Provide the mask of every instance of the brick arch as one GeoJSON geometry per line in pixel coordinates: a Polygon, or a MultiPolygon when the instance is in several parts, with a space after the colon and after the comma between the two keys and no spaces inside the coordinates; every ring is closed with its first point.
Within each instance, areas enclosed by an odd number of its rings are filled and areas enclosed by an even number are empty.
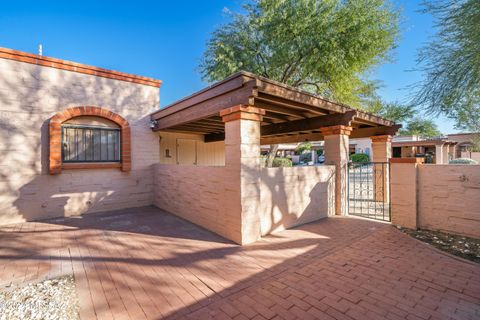
{"type": "MultiPolygon", "coordinates": [[[[131,135],[129,123],[124,118],[117,114],[106,109],[94,106],[77,106],[59,112],[50,118],[49,125],[49,170],[50,174],[57,174],[61,173],[63,167],[62,160],[62,132],[61,125],[66,121],[79,116],[93,116],[105,118],[119,125],[121,129],[121,156],[120,169],[125,172],[131,171],[131,135]]],[[[79,168],[83,169],[92,168],[99,168],[118,167],[118,165],[112,164],[83,163],[83,164],[72,166],[72,168],[79,168]]]]}

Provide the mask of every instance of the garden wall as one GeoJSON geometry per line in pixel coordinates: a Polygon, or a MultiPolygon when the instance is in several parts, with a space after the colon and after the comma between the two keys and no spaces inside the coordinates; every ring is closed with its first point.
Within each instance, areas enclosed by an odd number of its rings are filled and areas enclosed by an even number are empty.
{"type": "Polygon", "coordinates": [[[324,218],[335,214],[335,166],[305,166],[303,167],[293,167],[265,168],[261,169],[260,191],[261,198],[259,211],[261,224],[261,233],[264,235],[324,218]]]}
{"type": "Polygon", "coordinates": [[[197,166],[157,164],[155,168],[155,197],[154,202],[156,206],[190,221],[233,241],[241,244],[242,238],[242,210],[251,205],[258,206],[258,216],[254,219],[260,222],[261,230],[256,231],[259,236],[323,218],[334,214],[335,166],[275,168],[262,169],[257,179],[256,187],[260,190],[260,198],[257,192],[252,195],[241,196],[242,193],[238,167],[218,166],[197,166]]]}
{"type": "Polygon", "coordinates": [[[420,228],[435,230],[439,230],[476,237],[480,239],[480,165],[420,165],[418,169],[418,223],[420,228]]]}
{"type": "Polygon", "coordinates": [[[457,234],[480,238],[480,165],[439,165],[412,163],[406,163],[406,160],[419,161],[416,159],[392,159],[391,171],[392,223],[409,228],[423,228],[433,230],[438,230],[457,234]],[[402,163],[394,163],[394,161],[405,161],[402,163]]]}
{"type": "MultiPolygon", "coordinates": [[[[159,108],[159,87],[107,78],[94,75],[96,68],[85,69],[86,74],[76,71],[61,70],[57,67],[67,67],[58,59],[54,67],[36,65],[43,57],[14,52],[18,57],[32,62],[28,63],[12,60],[8,49],[0,49],[0,64],[0,166],[0,224],[12,223],[61,216],[77,215],[89,212],[94,212],[149,205],[153,203],[153,187],[152,164],[159,161],[158,135],[149,130],[149,113],[159,108]],[[48,171],[49,155],[49,119],[57,112],[72,107],[87,105],[98,106],[117,113],[128,121],[131,129],[131,139],[132,171],[122,173],[119,168],[113,169],[63,170],[61,174],[51,176],[48,171]]],[[[77,63],[74,70],[82,68],[77,63]]]]}

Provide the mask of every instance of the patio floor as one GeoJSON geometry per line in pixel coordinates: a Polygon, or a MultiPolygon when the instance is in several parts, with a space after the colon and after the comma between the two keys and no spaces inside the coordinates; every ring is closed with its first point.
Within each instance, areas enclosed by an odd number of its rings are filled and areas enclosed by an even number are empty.
{"type": "Polygon", "coordinates": [[[76,281],[82,319],[208,319],[480,319],[480,266],[444,254],[403,234],[388,224],[352,218],[331,218],[269,236],[249,246],[241,247],[152,206],[99,215],[87,215],[80,218],[66,218],[0,227],[0,290],[11,283],[18,284],[73,273],[76,281]]]}

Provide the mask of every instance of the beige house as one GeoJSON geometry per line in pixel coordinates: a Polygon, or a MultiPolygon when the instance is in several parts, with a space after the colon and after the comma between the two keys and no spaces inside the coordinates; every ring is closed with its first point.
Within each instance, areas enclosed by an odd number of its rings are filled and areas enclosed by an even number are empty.
{"type": "Polygon", "coordinates": [[[154,205],[189,220],[240,244],[250,243],[269,233],[337,214],[347,214],[346,167],[348,160],[349,138],[371,137],[374,161],[388,162],[391,138],[399,128],[392,122],[249,73],[241,72],[164,108],[159,107],[159,89],[162,81],[2,48],[0,52],[0,149],[0,223],[4,224],[52,217],[71,216],[131,207],[154,205]],[[262,168],[260,164],[260,144],[323,140],[327,157],[324,166],[284,168],[262,168]]]}

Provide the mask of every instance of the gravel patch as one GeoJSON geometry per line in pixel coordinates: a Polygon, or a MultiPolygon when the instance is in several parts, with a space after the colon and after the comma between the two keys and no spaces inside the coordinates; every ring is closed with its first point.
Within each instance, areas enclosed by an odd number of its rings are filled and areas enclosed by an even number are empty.
{"type": "Polygon", "coordinates": [[[422,230],[415,230],[398,227],[399,230],[415,238],[446,252],[480,264],[480,239],[478,239],[456,235],[438,231],[422,230]]]}
{"type": "Polygon", "coordinates": [[[0,293],[0,320],[41,320],[75,320],[79,319],[79,311],[74,279],[72,275],[69,275],[47,280],[38,283],[30,284],[18,287],[13,287],[0,293]]]}

